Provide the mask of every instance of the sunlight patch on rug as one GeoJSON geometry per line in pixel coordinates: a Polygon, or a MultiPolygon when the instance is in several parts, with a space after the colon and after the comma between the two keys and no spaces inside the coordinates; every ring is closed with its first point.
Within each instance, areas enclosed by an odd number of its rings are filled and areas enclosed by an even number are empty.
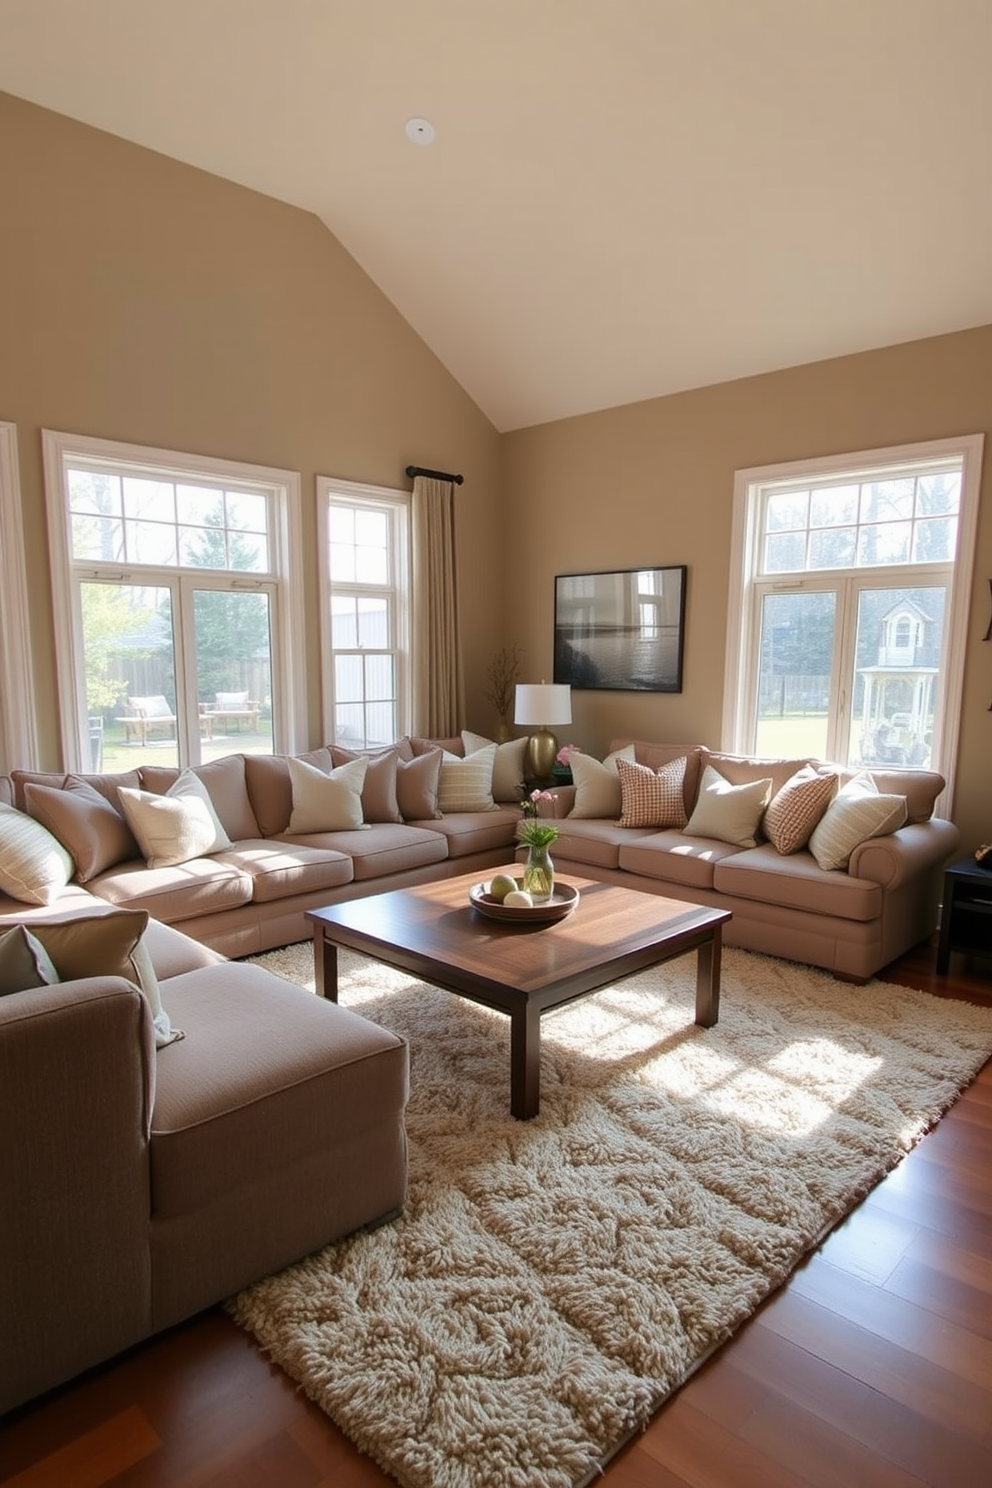
{"type": "MultiPolygon", "coordinates": [[[[644,972],[543,1019],[541,1115],[525,1124],[509,1116],[509,1020],[370,960],[341,952],[341,1003],[406,1036],[411,1048],[410,1184],[404,1215],[378,1230],[346,1239],[245,1291],[228,1304],[234,1316],[357,1444],[406,1488],[571,1488],[594,1479],[598,1469],[932,1125],[992,1053],[992,1011],[876,982],[854,988],[823,973],[741,951],[725,951],[720,1022],[708,1031],[693,1025],[695,968],[691,958],[644,972]]],[[[312,948],[306,943],[256,959],[312,989],[312,948]]]]}

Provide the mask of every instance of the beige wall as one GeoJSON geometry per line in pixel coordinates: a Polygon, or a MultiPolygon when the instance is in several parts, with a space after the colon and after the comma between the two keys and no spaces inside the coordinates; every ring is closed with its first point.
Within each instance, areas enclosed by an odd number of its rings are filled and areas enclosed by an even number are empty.
{"type": "MultiPolygon", "coordinates": [[[[720,739],[733,474],[742,467],[975,432],[987,434],[986,468],[992,458],[992,327],[772,374],[500,436],[317,218],[0,93],[0,167],[4,220],[0,292],[0,417],[18,424],[33,648],[45,766],[57,765],[57,712],[39,431],[46,427],[293,468],[303,475],[304,526],[309,542],[307,659],[310,743],[322,738],[316,594],[314,474],[402,487],[407,462],[464,472],[458,499],[458,535],[468,726],[488,733],[496,720],[484,698],[486,668],[501,643],[520,642],[525,682],[551,676],[554,573],[685,562],[689,569],[684,689],[680,695],[577,692],[571,739],[599,751],[614,733],[717,744],[720,739]]],[[[969,630],[955,816],[970,845],[992,837],[988,760],[992,741],[992,643],[983,644],[992,564],[992,498],[985,480],[969,630]]]]}
{"type": "Polygon", "coordinates": [[[294,469],[302,474],[306,570],[309,743],[322,741],[317,596],[315,474],[406,488],[409,462],[462,473],[457,522],[469,707],[473,714],[487,711],[480,695],[500,613],[503,524],[498,504],[499,439],[491,424],[325,227],[314,216],[0,93],[0,208],[3,218],[0,276],[0,418],[18,425],[33,655],[44,766],[57,768],[59,749],[40,431],[49,428],[294,469]]]}
{"type": "MultiPolygon", "coordinates": [[[[743,380],[504,435],[505,504],[508,523],[526,536],[506,574],[510,616],[528,616],[517,638],[527,646],[527,681],[552,675],[553,577],[557,573],[676,563],[689,565],[683,693],[676,695],[594,691],[573,693],[573,727],[558,732],[599,753],[614,734],[670,741],[720,743],[734,471],[741,468],[971,433],[985,433],[985,473],[992,462],[992,331],[989,327],[743,380]]],[[[992,644],[981,641],[989,620],[988,580],[992,575],[992,477],[984,475],[967,649],[954,815],[970,847],[992,838],[992,712],[992,644]]]]}

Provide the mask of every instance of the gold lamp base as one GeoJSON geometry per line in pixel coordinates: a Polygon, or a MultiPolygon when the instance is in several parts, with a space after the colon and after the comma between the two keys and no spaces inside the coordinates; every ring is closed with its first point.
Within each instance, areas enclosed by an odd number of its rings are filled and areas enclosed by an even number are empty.
{"type": "Polygon", "coordinates": [[[527,754],[527,768],[528,778],[537,781],[550,780],[559,746],[557,738],[549,728],[542,727],[530,735],[527,754]]]}

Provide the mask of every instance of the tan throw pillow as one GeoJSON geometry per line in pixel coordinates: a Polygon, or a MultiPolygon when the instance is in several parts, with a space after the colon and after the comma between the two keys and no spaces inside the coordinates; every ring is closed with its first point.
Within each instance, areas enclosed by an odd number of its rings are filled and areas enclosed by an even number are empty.
{"type": "Polygon", "coordinates": [[[148,866],[155,869],[176,865],[220,851],[232,845],[217,815],[205,786],[192,771],[185,770],[164,795],[121,787],[118,792],[128,823],[148,866]]]}
{"type": "MultiPolygon", "coordinates": [[[[520,803],[525,792],[524,771],[528,737],[521,738],[495,744],[496,752],[492,778],[492,793],[495,803],[520,803]]],[[[494,744],[492,740],[467,731],[462,731],[461,737],[466,757],[494,744]]]]}
{"type": "Polygon", "coordinates": [[[70,776],[62,789],[28,783],[25,787],[25,799],[29,812],[56,836],[74,859],[76,876],[81,884],[120,862],[141,857],[140,849],[123,815],[98,791],[84,780],[70,776]]]}
{"type": "Polygon", "coordinates": [[[400,810],[404,821],[415,821],[437,819],[441,814],[438,808],[438,791],[442,753],[440,747],[406,761],[402,758],[398,761],[397,774],[397,797],[400,810]]]}
{"type": "Polygon", "coordinates": [[[293,807],[287,831],[291,835],[356,830],[363,828],[362,792],[368,765],[366,757],[359,757],[332,770],[328,774],[298,758],[289,755],[287,760],[292,790],[293,807]]]}
{"type": "Polygon", "coordinates": [[[464,759],[444,751],[442,755],[438,788],[438,810],[443,815],[457,813],[491,811],[497,809],[493,796],[492,784],[497,745],[493,743],[464,759]]]}
{"type": "Polygon", "coordinates": [[[762,831],[779,853],[785,855],[795,853],[805,846],[837,790],[838,778],[834,773],[819,773],[813,766],[807,765],[796,772],[774,796],[766,809],[762,823],[762,831]]]}
{"type": "Polygon", "coordinates": [[[29,815],[0,802],[0,890],[25,903],[48,906],[54,903],[73,875],[74,867],[72,858],[60,841],[44,826],[29,815]]]}
{"type": "Polygon", "coordinates": [[[617,759],[616,765],[621,787],[622,810],[619,826],[626,827],[684,828],[687,820],[683,792],[687,758],[681,756],[662,766],[657,772],[645,765],[622,758],[617,759]]]}
{"type": "Polygon", "coordinates": [[[395,748],[364,753],[351,751],[332,745],[330,750],[333,766],[338,767],[360,758],[366,759],[367,768],[361,793],[362,812],[365,823],[397,823],[403,820],[397,797],[397,772],[400,755],[395,748]]]}
{"type": "Polygon", "coordinates": [[[99,976],[121,976],[137,985],[147,999],[152,1015],[157,1046],[162,1047],[184,1037],[182,1030],[174,1029],[162,1004],[158,980],[143,938],[149,919],[147,911],[118,910],[103,914],[89,915],[52,923],[33,922],[31,929],[53,962],[62,982],[99,976]]]}
{"type": "Polygon", "coordinates": [[[704,837],[743,847],[755,847],[757,829],[771,789],[771,778],[765,778],[739,785],[732,785],[711,766],[705,766],[696,803],[685,830],[688,835],[704,837]]]}
{"type": "Polygon", "coordinates": [[[602,762],[585,753],[573,754],[570,761],[575,789],[575,797],[569,816],[576,818],[600,818],[619,819],[622,808],[622,792],[617,766],[619,758],[635,762],[635,746],[631,744],[611,753],[602,762]]]}
{"type": "Polygon", "coordinates": [[[893,794],[880,794],[869,772],[862,772],[845,785],[830,804],[809,839],[809,849],[819,866],[824,870],[845,869],[855,848],[868,838],[890,834],[904,824],[907,818],[907,805],[905,797],[893,794]]]}
{"type": "Polygon", "coordinates": [[[0,997],[42,986],[58,984],[59,979],[57,969],[42,944],[21,924],[0,933],[0,997]]]}

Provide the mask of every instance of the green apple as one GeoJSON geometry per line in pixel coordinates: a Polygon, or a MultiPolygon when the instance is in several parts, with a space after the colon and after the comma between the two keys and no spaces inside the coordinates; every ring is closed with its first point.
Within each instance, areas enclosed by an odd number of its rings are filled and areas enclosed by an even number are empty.
{"type": "Polygon", "coordinates": [[[518,889],[519,881],[513,877],[505,874],[496,874],[489,884],[489,892],[490,896],[500,902],[504,901],[507,895],[518,889]]]}

